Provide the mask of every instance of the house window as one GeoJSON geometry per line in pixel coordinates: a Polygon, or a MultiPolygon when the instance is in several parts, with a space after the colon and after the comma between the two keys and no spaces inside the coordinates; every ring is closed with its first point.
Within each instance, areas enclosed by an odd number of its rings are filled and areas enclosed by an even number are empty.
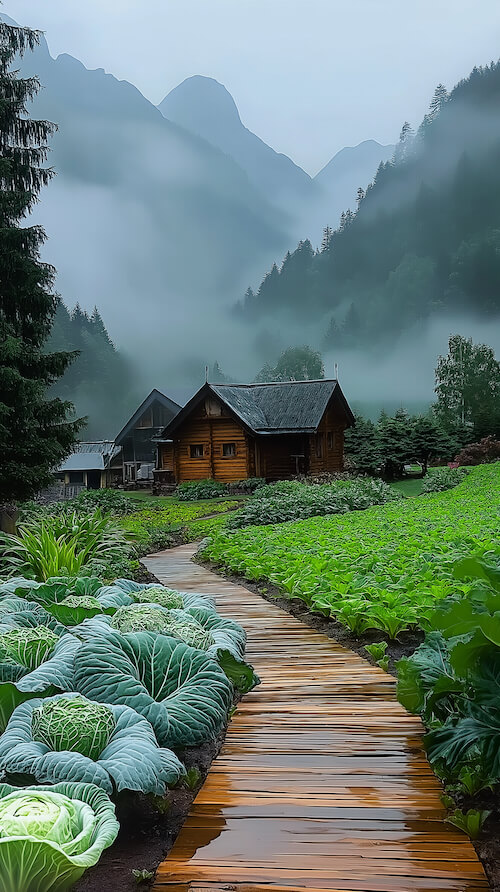
{"type": "Polygon", "coordinates": [[[233,443],[224,443],[222,447],[222,451],[223,457],[232,457],[236,456],[236,445],[233,441],[233,443]]]}
{"type": "Polygon", "coordinates": [[[203,444],[196,444],[194,445],[190,445],[190,458],[203,458],[204,452],[203,444]]]}
{"type": "Polygon", "coordinates": [[[322,434],[318,434],[316,438],[316,457],[320,460],[323,456],[323,436],[322,434]]]}
{"type": "Polygon", "coordinates": [[[335,442],[334,432],[330,431],[327,434],[327,443],[328,449],[329,451],[333,450],[335,442]]]}

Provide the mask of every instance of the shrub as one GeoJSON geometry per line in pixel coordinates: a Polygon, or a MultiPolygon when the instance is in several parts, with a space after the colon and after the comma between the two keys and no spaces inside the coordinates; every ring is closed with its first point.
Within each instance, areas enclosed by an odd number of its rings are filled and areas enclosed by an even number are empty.
{"type": "Polygon", "coordinates": [[[187,481],[182,483],[177,487],[176,494],[177,498],[182,501],[192,501],[216,498],[224,496],[227,492],[226,485],[218,481],[211,479],[196,481],[187,481]]]}
{"type": "Polygon", "coordinates": [[[105,848],[109,847],[115,840],[119,829],[114,807],[105,793],[94,785],[78,783],[61,783],[54,786],[18,788],[0,783],[0,892],[67,892],[82,875],[86,869],[96,864],[105,848]]]}
{"type": "Polygon", "coordinates": [[[98,490],[83,490],[77,497],[66,504],[78,511],[82,510],[91,512],[98,508],[102,511],[112,513],[118,515],[126,515],[132,513],[137,510],[137,501],[130,497],[125,496],[121,492],[111,489],[100,489],[98,490]]]}
{"type": "Polygon", "coordinates": [[[462,482],[468,471],[464,468],[453,468],[443,467],[430,471],[424,478],[422,484],[422,493],[429,493],[445,491],[453,488],[462,482]]]}
{"type": "Polygon", "coordinates": [[[382,481],[369,478],[361,478],[353,481],[339,481],[335,484],[323,486],[311,486],[296,482],[285,481],[261,487],[245,505],[228,520],[227,527],[235,529],[251,525],[272,524],[303,519],[311,517],[345,513],[354,510],[360,510],[402,497],[382,481]]]}
{"type": "Polygon", "coordinates": [[[493,436],[488,436],[480,441],[466,446],[458,453],[455,460],[461,465],[466,465],[473,466],[498,461],[500,460],[500,440],[495,439],[493,436]]]}
{"type": "Polygon", "coordinates": [[[231,483],[228,483],[226,487],[228,493],[232,494],[235,493],[250,494],[266,483],[264,478],[254,477],[239,480],[231,483]]]}

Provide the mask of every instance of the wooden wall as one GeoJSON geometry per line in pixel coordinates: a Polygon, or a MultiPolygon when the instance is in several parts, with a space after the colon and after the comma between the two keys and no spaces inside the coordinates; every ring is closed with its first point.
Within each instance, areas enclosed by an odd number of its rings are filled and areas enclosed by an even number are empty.
{"type": "Polygon", "coordinates": [[[344,445],[344,431],[347,424],[341,414],[339,418],[339,412],[334,402],[331,402],[327,409],[316,434],[310,436],[309,446],[310,454],[309,473],[314,474],[325,472],[337,472],[343,470],[344,445]]]}
{"type": "Polygon", "coordinates": [[[174,469],[177,482],[213,478],[222,482],[229,482],[249,477],[249,441],[244,430],[225,410],[222,405],[212,399],[198,407],[174,434],[174,469]],[[233,456],[223,456],[223,444],[234,444],[237,453],[233,456]],[[191,446],[203,446],[203,456],[195,458],[191,457],[191,446]]]}
{"type": "Polygon", "coordinates": [[[296,476],[298,467],[300,473],[307,471],[309,446],[307,435],[290,435],[272,436],[266,435],[258,438],[257,445],[257,468],[255,476],[264,477],[270,481],[286,479],[296,476]],[[304,459],[298,459],[298,465],[295,456],[304,455],[304,459]]]}

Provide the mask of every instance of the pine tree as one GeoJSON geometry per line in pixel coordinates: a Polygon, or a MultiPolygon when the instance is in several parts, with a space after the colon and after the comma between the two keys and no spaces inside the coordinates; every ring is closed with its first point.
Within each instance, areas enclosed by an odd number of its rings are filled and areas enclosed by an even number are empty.
{"type": "Polygon", "coordinates": [[[329,250],[331,245],[333,235],[333,231],[330,226],[326,226],[323,231],[323,236],[321,246],[321,252],[325,252],[329,250]]]}
{"type": "Polygon", "coordinates": [[[393,164],[397,165],[406,162],[411,156],[413,152],[415,135],[410,123],[406,121],[403,125],[400,135],[398,144],[396,146],[393,157],[393,164]]]}
{"type": "Polygon", "coordinates": [[[432,121],[440,112],[443,106],[449,99],[449,94],[445,86],[441,82],[436,88],[430,104],[428,115],[432,121]]]}
{"type": "MultiPolygon", "coordinates": [[[[46,354],[44,348],[57,307],[57,298],[53,291],[55,269],[40,261],[40,249],[46,237],[42,227],[21,225],[32,209],[42,188],[51,179],[52,171],[43,166],[49,152],[46,144],[55,127],[48,122],[29,119],[26,107],[40,89],[36,78],[21,78],[11,68],[15,57],[35,48],[39,41],[38,32],[0,23],[0,393],[0,452],[2,464],[0,483],[0,503],[6,507],[15,500],[30,497],[50,480],[52,471],[70,451],[82,423],[67,420],[72,405],[47,397],[47,388],[61,376],[73,357],[69,352],[46,354]]],[[[2,514],[4,527],[12,526],[6,520],[14,511],[4,507],[2,514]]]]}

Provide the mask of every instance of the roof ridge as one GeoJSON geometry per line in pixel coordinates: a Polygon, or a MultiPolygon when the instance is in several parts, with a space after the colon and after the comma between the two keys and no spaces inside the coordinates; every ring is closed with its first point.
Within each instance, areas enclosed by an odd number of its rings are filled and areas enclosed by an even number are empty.
{"type": "Polygon", "coordinates": [[[305,379],[301,380],[279,381],[263,382],[241,383],[210,382],[206,382],[212,387],[251,387],[274,386],[293,385],[305,383],[307,384],[320,383],[338,383],[338,379],[329,379],[324,378],[320,379],[305,379]]]}

